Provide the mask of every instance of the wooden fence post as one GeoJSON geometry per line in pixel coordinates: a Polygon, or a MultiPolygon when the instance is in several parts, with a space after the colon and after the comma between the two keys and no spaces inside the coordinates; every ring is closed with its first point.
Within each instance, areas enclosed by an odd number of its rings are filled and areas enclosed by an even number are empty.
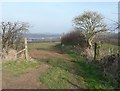
{"type": "Polygon", "coordinates": [[[113,48],[109,48],[109,54],[112,55],[113,53],[113,48]]]}
{"type": "Polygon", "coordinates": [[[28,51],[27,42],[27,38],[25,38],[25,56],[26,60],[29,60],[28,51]]]}
{"type": "Polygon", "coordinates": [[[1,52],[0,56],[0,60],[2,60],[2,55],[3,57],[2,50],[2,37],[0,35],[0,54],[1,52]]]}
{"type": "Polygon", "coordinates": [[[97,61],[100,59],[100,48],[101,46],[99,41],[99,43],[95,42],[94,45],[94,60],[97,61]]]}
{"type": "Polygon", "coordinates": [[[111,55],[111,48],[109,48],[109,55],[111,55]]]}
{"type": "Polygon", "coordinates": [[[97,43],[95,41],[94,46],[94,59],[96,62],[96,55],[97,43]]]}

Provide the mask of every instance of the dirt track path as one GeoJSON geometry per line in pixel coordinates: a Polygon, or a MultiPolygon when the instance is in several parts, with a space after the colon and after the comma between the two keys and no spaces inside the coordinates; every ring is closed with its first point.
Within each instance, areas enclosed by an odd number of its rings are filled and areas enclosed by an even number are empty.
{"type": "Polygon", "coordinates": [[[2,62],[0,62],[0,91],[2,90],[2,62]]]}
{"type": "Polygon", "coordinates": [[[61,58],[66,60],[70,60],[69,59],[65,54],[61,54],[55,51],[51,51],[47,50],[48,51],[44,50],[32,50],[34,51],[30,51],[29,54],[32,58],[44,59],[53,58],[61,58]]]}
{"type": "Polygon", "coordinates": [[[65,61],[71,66],[71,70],[70,70],[72,74],[72,79],[71,80],[72,82],[69,81],[69,84],[70,82],[72,87],[70,88],[77,88],[75,89],[82,88],[76,84],[79,84],[77,80],[76,78],[75,80],[76,76],[75,78],[76,70],[76,65],[68,55],[57,53],[59,52],[54,51],[50,51],[46,50],[48,51],[44,50],[35,50],[31,52],[30,53],[31,57],[41,59],[45,59],[54,58],[52,59],[56,58],[60,59],[59,58],[65,59],[63,60],[65,61]]]}
{"type": "Polygon", "coordinates": [[[42,89],[47,88],[41,84],[39,80],[39,77],[40,73],[44,72],[50,67],[46,64],[43,64],[38,67],[36,68],[30,68],[25,71],[26,73],[22,75],[19,77],[8,76],[6,72],[3,72],[3,76],[2,81],[3,79],[2,88],[5,89],[37,89],[44,88],[42,89]]]}
{"type": "MultiPolygon", "coordinates": [[[[2,70],[2,74],[3,72],[2,77],[3,77],[2,80],[2,88],[5,89],[38,89],[43,88],[41,89],[48,88],[44,86],[39,80],[39,75],[42,74],[42,73],[47,71],[50,66],[51,65],[49,65],[42,63],[39,67],[33,68],[29,68],[25,70],[25,74],[24,74],[19,77],[12,76],[8,74],[6,70],[2,70]]],[[[62,58],[66,59],[66,56],[61,54],[54,51],[50,51],[38,50],[40,51],[35,50],[31,52],[30,51],[30,56],[33,58],[37,58],[41,59],[52,58],[56,57],[57,58],[62,58]]]]}
{"type": "MultiPolygon", "coordinates": [[[[41,75],[42,73],[47,71],[50,67],[51,66],[44,63],[42,63],[39,67],[33,68],[29,68],[24,71],[27,72],[19,77],[16,77],[8,75],[9,74],[5,71],[3,71],[2,78],[3,76],[2,81],[3,81],[2,86],[3,89],[46,89],[48,88],[44,86],[39,80],[40,73],[41,75]]],[[[72,69],[71,67],[71,73],[74,74],[76,73],[76,66],[68,56],[64,54],[61,54],[55,51],[50,51],[38,50],[40,51],[35,50],[31,52],[30,51],[30,56],[33,58],[43,59],[54,58],[60,58],[64,59],[67,63],[71,65],[72,69]]],[[[71,78],[72,82],[70,82],[73,86],[73,88],[81,88],[75,84],[78,84],[78,82],[75,78],[73,74],[73,78],[72,80],[71,78]]]]}

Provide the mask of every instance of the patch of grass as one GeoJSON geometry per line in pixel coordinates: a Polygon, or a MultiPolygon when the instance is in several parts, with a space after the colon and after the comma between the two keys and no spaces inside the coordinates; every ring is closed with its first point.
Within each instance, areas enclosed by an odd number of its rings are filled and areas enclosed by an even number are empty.
{"type": "Polygon", "coordinates": [[[104,43],[102,44],[104,48],[111,48],[118,49],[119,46],[110,44],[108,43],[104,43]]]}
{"type": "Polygon", "coordinates": [[[52,66],[53,67],[58,67],[65,70],[69,71],[71,68],[70,64],[68,64],[64,59],[60,59],[54,58],[55,59],[50,58],[52,59],[43,59],[42,62],[44,62],[52,66]]]}
{"type": "Polygon", "coordinates": [[[43,61],[42,59],[42,63],[44,61],[46,63],[52,66],[51,70],[50,68],[49,71],[44,73],[40,75],[40,81],[45,85],[49,87],[47,88],[58,89],[65,89],[66,87],[66,89],[70,88],[68,89],[73,88],[71,89],[76,88],[85,88],[85,86],[83,86],[82,82],[80,83],[81,82],[77,82],[76,78],[76,74],[75,74],[71,71],[76,69],[73,69],[73,65],[69,63],[69,60],[66,60],[66,61],[63,59],[44,59],[43,61]]]}
{"type": "MultiPolygon", "coordinates": [[[[114,78],[108,77],[107,78],[103,77],[102,73],[103,71],[102,69],[97,66],[97,64],[93,63],[88,63],[85,57],[80,57],[82,56],[77,55],[73,52],[72,51],[72,47],[70,46],[66,47],[68,46],[65,46],[64,51],[64,53],[68,54],[71,59],[75,61],[74,62],[76,65],[76,76],[77,74],[76,78],[80,83],[85,84],[83,85],[89,89],[114,89],[115,87],[115,86],[112,81],[114,80],[114,78]]],[[[113,47],[111,44],[111,49],[112,47],[117,50],[118,47],[117,46],[113,47]]],[[[106,46],[107,47],[108,47],[107,43],[106,46]]]]}
{"type": "Polygon", "coordinates": [[[34,49],[39,50],[54,50],[53,46],[57,44],[59,42],[42,42],[40,43],[28,43],[28,49],[31,50],[36,50],[34,49]]]}
{"type": "MultiPolygon", "coordinates": [[[[109,53],[110,55],[109,51],[109,47],[111,49],[112,47],[113,51],[113,55],[114,53],[115,55],[120,48],[119,46],[110,44],[108,43],[103,43],[100,49],[101,53],[102,52],[106,51],[108,55],[109,53]]],[[[120,52],[120,51],[119,50],[119,52],[120,52]]]]}
{"type": "Polygon", "coordinates": [[[107,79],[103,77],[102,72],[102,70],[96,66],[97,65],[91,64],[89,62],[89,64],[84,61],[76,61],[77,67],[77,73],[78,77],[76,77],[80,80],[81,77],[85,78],[84,79],[85,84],[88,88],[93,89],[106,89],[110,88],[109,89],[114,87],[110,84],[109,83],[107,79]]]}
{"type": "Polygon", "coordinates": [[[8,61],[2,64],[4,65],[2,65],[3,69],[4,69],[10,74],[14,76],[19,76],[23,74],[24,74],[24,70],[28,68],[30,68],[38,66],[38,63],[25,61],[18,62],[16,61],[8,61]]]}
{"type": "Polygon", "coordinates": [[[48,72],[41,74],[39,78],[42,83],[47,86],[51,89],[62,89],[69,88],[69,81],[68,83],[67,79],[71,79],[71,74],[69,72],[62,69],[58,67],[55,67],[51,68],[48,72]]]}
{"type": "Polygon", "coordinates": [[[109,77],[107,78],[103,77],[102,72],[103,70],[100,68],[94,63],[88,63],[86,59],[87,58],[81,57],[79,56],[73,53],[74,54],[69,53],[71,54],[67,54],[75,60],[76,61],[74,61],[76,65],[76,69],[77,69],[76,71],[77,77],[75,78],[79,80],[77,81],[79,81],[83,84],[89,89],[114,89],[115,86],[112,81],[113,81],[113,78],[109,77]]]}

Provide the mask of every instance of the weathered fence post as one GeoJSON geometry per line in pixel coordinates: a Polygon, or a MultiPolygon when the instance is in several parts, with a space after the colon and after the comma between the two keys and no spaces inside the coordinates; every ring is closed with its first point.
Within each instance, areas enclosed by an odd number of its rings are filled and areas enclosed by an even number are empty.
{"type": "Polygon", "coordinates": [[[108,53],[109,51],[109,55],[111,55],[111,52],[110,47],[108,53]]]}
{"type": "Polygon", "coordinates": [[[65,44],[61,43],[61,51],[63,54],[64,50],[64,45],[65,44]]]}
{"type": "Polygon", "coordinates": [[[109,54],[112,55],[113,53],[113,48],[109,48],[109,54]]]}
{"type": "MultiPolygon", "coordinates": [[[[0,66],[2,65],[2,39],[0,34],[0,66]]],[[[2,90],[2,67],[0,67],[0,85],[0,90],[2,90]]]]}
{"type": "Polygon", "coordinates": [[[98,43],[95,42],[94,45],[94,58],[95,62],[97,60],[99,60],[100,56],[100,42],[98,43]]]}
{"type": "Polygon", "coordinates": [[[2,37],[0,35],[0,54],[1,52],[0,56],[0,60],[2,60],[2,55],[3,57],[2,50],[2,37]]]}
{"type": "Polygon", "coordinates": [[[97,43],[95,41],[94,46],[94,60],[96,60],[96,55],[97,43]]]}
{"type": "Polygon", "coordinates": [[[25,56],[26,60],[29,60],[28,51],[27,42],[27,38],[25,38],[25,56]]]}
{"type": "Polygon", "coordinates": [[[0,51],[2,51],[2,39],[0,35],[0,51]]]}

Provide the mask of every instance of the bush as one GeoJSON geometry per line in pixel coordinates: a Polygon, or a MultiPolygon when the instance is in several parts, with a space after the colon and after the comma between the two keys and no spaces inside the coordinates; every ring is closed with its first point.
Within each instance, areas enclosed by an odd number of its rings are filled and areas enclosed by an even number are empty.
{"type": "Polygon", "coordinates": [[[86,39],[84,35],[81,31],[77,30],[73,31],[72,31],[64,35],[61,39],[61,43],[67,45],[80,45],[82,47],[86,47],[87,45],[86,39]]]}
{"type": "Polygon", "coordinates": [[[120,88],[120,86],[118,85],[117,84],[119,84],[120,84],[120,67],[119,69],[120,61],[119,63],[120,55],[118,54],[111,54],[113,55],[109,55],[101,59],[99,63],[100,66],[103,70],[103,75],[107,77],[109,76],[113,78],[114,78],[113,84],[116,84],[116,86],[118,88],[120,88]]]}

